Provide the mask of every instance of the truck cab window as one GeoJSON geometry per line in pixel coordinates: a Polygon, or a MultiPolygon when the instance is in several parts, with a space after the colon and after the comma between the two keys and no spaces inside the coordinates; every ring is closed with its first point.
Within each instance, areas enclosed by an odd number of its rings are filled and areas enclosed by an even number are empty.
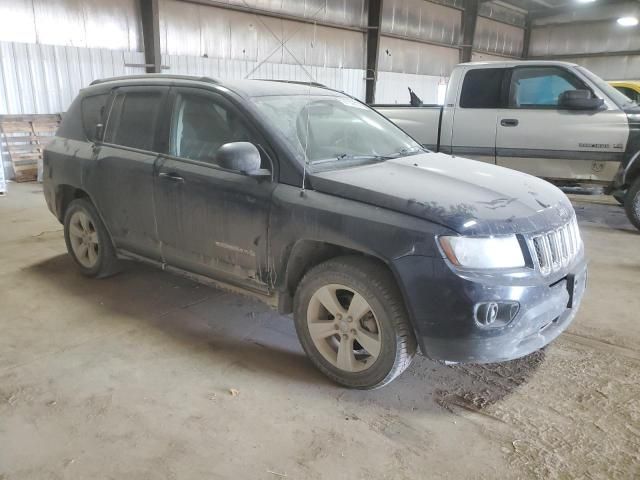
{"type": "Polygon", "coordinates": [[[472,69],[466,73],[463,83],[460,101],[461,108],[474,108],[495,109],[500,107],[501,92],[505,69],[501,68],[484,68],[482,69],[472,69]]]}
{"type": "Polygon", "coordinates": [[[171,133],[171,154],[179,157],[216,164],[216,151],[223,145],[227,143],[243,141],[253,141],[244,123],[234,111],[208,97],[198,95],[180,94],[174,108],[171,133]]]}
{"type": "Polygon", "coordinates": [[[562,69],[554,67],[528,67],[514,69],[511,79],[509,91],[509,106],[513,108],[554,108],[558,106],[559,98],[562,93],[571,90],[582,90],[588,88],[577,77],[562,69]]]}
{"type": "Polygon", "coordinates": [[[153,150],[156,127],[162,102],[163,93],[159,91],[139,91],[122,93],[117,95],[114,101],[108,121],[107,129],[104,142],[144,150],[153,150]]]}

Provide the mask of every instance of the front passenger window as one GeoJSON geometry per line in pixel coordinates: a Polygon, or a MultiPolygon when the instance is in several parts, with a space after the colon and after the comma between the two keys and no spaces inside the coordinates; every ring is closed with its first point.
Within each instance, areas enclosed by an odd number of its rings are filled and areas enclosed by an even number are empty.
{"type": "Polygon", "coordinates": [[[171,139],[171,154],[179,157],[216,164],[215,158],[217,150],[223,145],[227,143],[251,140],[248,130],[237,114],[225,105],[216,102],[209,97],[198,95],[181,94],[176,102],[173,117],[171,139]]]}
{"type": "Polygon", "coordinates": [[[509,92],[509,106],[513,108],[558,108],[560,94],[567,91],[588,89],[583,82],[570,73],[563,69],[555,67],[526,67],[515,69],[512,74],[509,92]]]}

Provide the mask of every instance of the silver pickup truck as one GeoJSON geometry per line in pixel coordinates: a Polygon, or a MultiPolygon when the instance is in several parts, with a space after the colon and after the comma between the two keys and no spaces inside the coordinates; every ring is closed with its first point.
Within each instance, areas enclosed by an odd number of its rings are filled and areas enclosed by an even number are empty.
{"type": "Polygon", "coordinates": [[[462,156],[514,169],[547,179],[557,184],[602,184],[625,208],[630,221],[640,230],[640,107],[587,69],[571,63],[551,61],[503,61],[459,64],[453,71],[448,86],[444,106],[424,105],[412,94],[412,105],[374,105],[375,108],[431,150],[462,156]]]}

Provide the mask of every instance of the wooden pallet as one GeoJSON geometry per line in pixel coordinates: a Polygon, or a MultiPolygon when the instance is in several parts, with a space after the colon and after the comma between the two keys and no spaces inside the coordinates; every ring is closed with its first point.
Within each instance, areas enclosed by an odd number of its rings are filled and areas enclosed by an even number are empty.
{"type": "Polygon", "coordinates": [[[55,133],[60,123],[61,118],[60,114],[44,115],[33,114],[35,115],[0,115],[0,147],[12,163],[16,181],[20,182],[33,181],[37,179],[38,165],[42,160],[42,152],[45,145],[55,133]]]}

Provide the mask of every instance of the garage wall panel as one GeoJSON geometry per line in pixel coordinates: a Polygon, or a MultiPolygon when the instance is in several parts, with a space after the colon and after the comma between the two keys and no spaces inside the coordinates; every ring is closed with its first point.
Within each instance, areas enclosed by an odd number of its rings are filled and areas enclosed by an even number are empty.
{"type": "Polygon", "coordinates": [[[563,58],[562,60],[584,66],[605,80],[637,80],[640,76],[640,55],[622,55],[620,56],[609,56],[582,58],[563,58]]]}
{"type": "Polygon", "coordinates": [[[385,0],[383,4],[382,23],[381,32],[423,40],[452,45],[457,45],[459,40],[460,32],[461,14],[460,10],[420,0],[385,0]]]}
{"type": "Polygon", "coordinates": [[[364,34],[360,32],[273,18],[214,7],[185,3],[174,0],[162,0],[160,15],[161,45],[163,53],[170,55],[181,55],[249,61],[261,61],[268,58],[269,62],[294,64],[298,61],[306,65],[352,68],[364,68],[364,34]],[[285,46],[280,45],[286,39],[285,46]]]}
{"type": "Polygon", "coordinates": [[[622,27],[612,20],[584,24],[573,24],[551,25],[533,28],[531,36],[530,45],[530,56],[561,55],[584,53],[597,53],[630,50],[640,50],[640,36],[636,30],[622,27]]]}
{"type": "Polygon", "coordinates": [[[474,48],[484,51],[519,58],[522,54],[524,35],[524,29],[482,17],[478,17],[476,27],[474,42],[474,48]]]}
{"type": "Polygon", "coordinates": [[[104,49],[92,49],[77,47],[7,42],[0,42],[0,114],[43,114],[64,112],[82,87],[86,87],[95,79],[121,75],[145,73],[143,68],[127,67],[124,64],[144,64],[144,54],[140,52],[120,51],[104,49]]]}
{"type": "Polygon", "coordinates": [[[141,49],[141,31],[137,0],[111,0],[107,2],[100,0],[0,0],[0,41],[24,43],[38,43],[54,45],[96,48],[106,48],[135,51],[141,49]]]}
{"type": "Polygon", "coordinates": [[[438,76],[449,76],[453,68],[459,61],[459,52],[458,48],[452,48],[426,44],[384,36],[381,37],[378,64],[379,71],[438,76]]]}

